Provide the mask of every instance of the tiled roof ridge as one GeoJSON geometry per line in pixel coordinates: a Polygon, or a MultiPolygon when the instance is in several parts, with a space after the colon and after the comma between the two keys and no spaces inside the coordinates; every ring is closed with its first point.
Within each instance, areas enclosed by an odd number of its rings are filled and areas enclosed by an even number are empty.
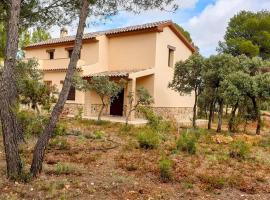
{"type": "MultiPolygon", "coordinates": [[[[86,33],[83,35],[83,39],[92,39],[98,36],[103,35],[109,35],[126,32],[140,30],[157,27],[157,26],[168,23],[172,23],[172,21],[170,20],[162,20],[164,21],[160,21],[148,23],[137,25],[129,26],[120,28],[110,29],[103,31],[98,31],[94,32],[86,33]]],[[[75,35],[71,35],[73,36],[66,36],[61,38],[55,38],[40,42],[31,44],[26,47],[33,47],[40,46],[48,44],[55,44],[59,43],[70,42],[75,40],[75,35]]]]}

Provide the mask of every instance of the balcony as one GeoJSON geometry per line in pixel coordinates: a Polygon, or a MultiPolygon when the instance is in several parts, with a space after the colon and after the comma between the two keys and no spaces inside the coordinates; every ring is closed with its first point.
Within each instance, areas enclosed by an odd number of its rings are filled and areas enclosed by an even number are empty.
{"type": "MultiPolygon", "coordinates": [[[[50,59],[52,60],[48,59],[38,60],[40,69],[46,70],[57,69],[66,69],[68,66],[70,59],[68,58],[60,58],[56,59],[50,59]]],[[[77,67],[80,67],[86,64],[85,63],[83,60],[79,60],[77,64],[77,67]]]]}

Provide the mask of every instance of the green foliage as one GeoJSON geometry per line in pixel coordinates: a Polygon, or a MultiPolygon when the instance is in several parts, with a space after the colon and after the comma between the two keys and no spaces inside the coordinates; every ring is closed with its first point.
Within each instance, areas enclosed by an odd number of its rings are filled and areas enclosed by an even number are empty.
{"type": "Polygon", "coordinates": [[[41,107],[46,110],[50,110],[51,106],[51,104],[56,102],[56,97],[52,94],[56,92],[56,88],[52,86],[46,85],[46,84],[42,82],[42,74],[40,70],[38,70],[38,65],[37,61],[33,60],[30,60],[26,62],[21,61],[19,62],[16,68],[17,84],[18,91],[20,96],[20,102],[23,104],[31,106],[32,110],[37,110],[39,113],[39,106],[43,106],[41,107]]]}
{"type": "Polygon", "coordinates": [[[265,147],[264,148],[270,147],[270,138],[268,135],[268,137],[261,139],[259,143],[257,144],[261,147],[265,147]]]}
{"type": "Polygon", "coordinates": [[[162,134],[169,131],[171,127],[169,122],[164,121],[162,117],[157,115],[153,110],[152,108],[148,107],[139,107],[139,112],[143,114],[143,116],[147,119],[149,127],[155,131],[159,134],[162,134]]]}
{"type": "Polygon", "coordinates": [[[61,123],[57,123],[57,125],[54,131],[53,136],[53,137],[62,136],[66,135],[67,134],[67,130],[65,125],[61,123]]]}
{"type": "Polygon", "coordinates": [[[160,138],[158,134],[153,130],[148,128],[143,129],[145,130],[141,130],[137,136],[137,141],[138,139],[139,145],[140,147],[146,149],[152,149],[157,148],[160,143],[160,138]]]}
{"type": "Polygon", "coordinates": [[[75,116],[74,115],[75,120],[80,120],[78,121],[82,120],[83,116],[82,118],[83,112],[83,107],[78,107],[77,110],[77,112],[75,116]]]}
{"type": "Polygon", "coordinates": [[[126,120],[126,125],[128,124],[128,120],[131,114],[131,112],[139,111],[139,108],[142,107],[146,107],[151,105],[154,101],[152,97],[149,93],[148,90],[143,87],[138,87],[137,91],[136,92],[136,102],[134,102],[134,96],[132,92],[129,92],[128,97],[128,106],[129,110],[127,111],[126,120]]]}
{"type": "Polygon", "coordinates": [[[225,36],[225,43],[220,43],[218,51],[226,53],[230,53],[236,56],[239,55],[244,54],[250,57],[260,56],[264,59],[270,59],[270,44],[269,46],[270,38],[270,11],[260,11],[256,13],[248,11],[242,11],[236,15],[230,20],[225,36]]]}
{"type": "Polygon", "coordinates": [[[180,136],[176,142],[176,145],[178,150],[186,152],[190,154],[195,154],[197,149],[196,145],[197,141],[197,137],[194,133],[187,131],[185,131],[181,133],[180,136]]]}
{"type": "Polygon", "coordinates": [[[179,25],[175,23],[176,24],[174,24],[177,28],[185,37],[189,42],[192,42],[192,39],[189,32],[184,29],[184,28],[179,25]]]}
{"type": "Polygon", "coordinates": [[[180,93],[180,95],[189,94],[193,91],[197,89],[196,93],[197,92],[201,89],[202,85],[202,71],[204,67],[204,58],[198,53],[196,53],[192,55],[185,61],[180,61],[176,63],[174,71],[174,77],[172,81],[169,85],[169,87],[176,91],[180,93]]]}
{"type": "Polygon", "coordinates": [[[48,40],[49,39],[51,39],[51,37],[50,33],[46,31],[47,30],[40,28],[42,27],[37,27],[33,32],[32,34],[31,43],[36,43],[48,40]]]}
{"type": "Polygon", "coordinates": [[[70,148],[70,144],[66,141],[68,140],[58,137],[54,138],[53,138],[49,144],[49,148],[61,150],[69,150],[70,148]]]}
{"type": "Polygon", "coordinates": [[[57,163],[56,167],[55,172],[57,175],[65,174],[66,175],[71,174],[75,172],[75,168],[72,166],[68,164],[64,163],[57,163]]]}
{"type": "Polygon", "coordinates": [[[76,75],[73,81],[76,88],[80,90],[88,91],[93,91],[97,93],[97,94],[100,98],[102,105],[101,109],[99,112],[98,118],[99,122],[101,119],[101,115],[104,108],[111,103],[114,99],[118,97],[119,92],[123,89],[126,83],[126,81],[121,79],[118,83],[114,81],[111,81],[108,76],[98,76],[92,77],[90,81],[84,80],[78,75],[76,75]]]}
{"type": "Polygon", "coordinates": [[[171,160],[168,158],[164,157],[159,160],[159,167],[161,180],[164,182],[168,182],[168,181],[172,180],[172,168],[173,164],[172,160],[171,160]]]}
{"type": "Polygon", "coordinates": [[[23,132],[25,136],[29,137],[30,136],[39,136],[42,132],[47,121],[47,118],[44,116],[38,115],[32,111],[27,110],[23,110],[17,113],[18,119],[22,127],[23,132]]]}
{"type": "Polygon", "coordinates": [[[95,139],[102,139],[104,137],[105,133],[103,131],[97,130],[95,132],[94,130],[94,134],[93,132],[95,139]]]}
{"type": "Polygon", "coordinates": [[[239,140],[235,141],[230,144],[229,155],[230,157],[238,159],[245,159],[249,156],[250,152],[250,147],[247,143],[243,141],[242,141],[239,140]]]}

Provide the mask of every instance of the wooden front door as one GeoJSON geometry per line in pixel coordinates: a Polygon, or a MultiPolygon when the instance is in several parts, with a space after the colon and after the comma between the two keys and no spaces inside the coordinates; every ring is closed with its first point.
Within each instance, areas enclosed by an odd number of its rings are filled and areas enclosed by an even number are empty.
{"type": "Polygon", "coordinates": [[[110,115],[121,116],[123,116],[123,112],[124,98],[124,89],[117,95],[119,96],[112,101],[114,102],[111,102],[110,109],[110,115]]]}

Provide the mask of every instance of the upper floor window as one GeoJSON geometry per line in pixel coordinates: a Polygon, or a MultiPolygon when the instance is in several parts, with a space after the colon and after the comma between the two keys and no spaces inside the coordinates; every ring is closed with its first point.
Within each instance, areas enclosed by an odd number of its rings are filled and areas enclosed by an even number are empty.
{"type": "MultiPolygon", "coordinates": [[[[71,58],[73,50],[73,47],[70,47],[66,48],[66,50],[68,53],[68,58],[71,58]]],[[[79,59],[81,55],[79,53],[79,59]]]]}
{"type": "Polygon", "coordinates": [[[174,63],[174,53],[176,49],[175,47],[168,45],[168,65],[169,67],[173,67],[174,63]]]}
{"type": "Polygon", "coordinates": [[[50,60],[54,59],[54,54],[55,50],[53,49],[49,49],[51,50],[47,50],[48,56],[49,54],[49,58],[50,60]]]}
{"type": "Polygon", "coordinates": [[[44,81],[44,84],[50,87],[52,86],[52,81],[44,81]]]}

